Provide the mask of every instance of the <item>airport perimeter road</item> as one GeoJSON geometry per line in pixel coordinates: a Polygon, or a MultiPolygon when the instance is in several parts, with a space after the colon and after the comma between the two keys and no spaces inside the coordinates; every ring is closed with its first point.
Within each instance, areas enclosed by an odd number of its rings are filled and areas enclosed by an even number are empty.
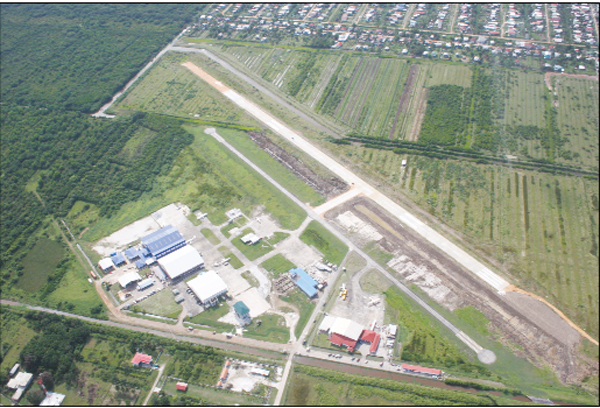
{"type": "Polygon", "coordinates": [[[214,87],[238,106],[267,126],[290,143],[307,153],[347,183],[360,191],[395,217],[402,223],[415,231],[485,282],[501,293],[509,286],[508,282],[499,276],[469,254],[380,192],[314,145],[260,107],[214,78],[191,62],[187,62],[182,65],[214,87]]]}

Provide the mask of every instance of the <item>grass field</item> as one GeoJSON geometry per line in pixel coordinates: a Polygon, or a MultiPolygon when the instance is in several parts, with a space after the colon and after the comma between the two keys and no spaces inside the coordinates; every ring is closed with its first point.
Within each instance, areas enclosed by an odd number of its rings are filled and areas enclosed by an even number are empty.
{"type": "Polygon", "coordinates": [[[472,326],[475,330],[484,335],[489,335],[487,328],[489,321],[483,313],[471,306],[468,306],[463,308],[455,310],[454,312],[459,318],[467,323],[472,326]]]}
{"type": "Polygon", "coordinates": [[[363,291],[368,293],[379,294],[384,292],[391,286],[391,282],[375,269],[371,269],[360,278],[360,286],[363,291]]]}
{"type": "Polygon", "coordinates": [[[235,254],[233,254],[229,248],[225,246],[222,246],[218,248],[219,252],[223,255],[224,258],[229,258],[229,262],[234,269],[238,269],[245,265],[243,263],[235,254]]]}
{"type": "Polygon", "coordinates": [[[289,292],[287,296],[280,298],[284,301],[290,303],[294,305],[298,308],[300,313],[300,317],[296,326],[295,333],[296,338],[300,338],[299,337],[307,323],[315,307],[315,304],[311,302],[303,292],[296,288],[289,292]]]}
{"type": "Polygon", "coordinates": [[[308,225],[300,236],[301,240],[308,245],[312,245],[323,254],[326,260],[336,265],[340,265],[348,250],[348,247],[327,230],[320,224],[313,220],[308,225]]]}
{"type": "Polygon", "coordinates": [[[242,242],[241,237],[254,232],[251,228],[245,228],[242,232],[238,237],[232,239],[231,243],[237,248],[251,261],[252,261],[268,253],[273,250],[273,247],[263,240],[260,241],[252,245],[247,245],[242,242]]]}
{"type": "Polygon", "coordinates": [[[598,168],[599,156],[599,141],[598,137],[599,131],[598,119],[599,101],[599,92],[598,81],[556,76],[552,78],[553,88],[558,95],[556,99],[558,104],[557,111],[557,123],[562,136],[569,140],[565,147],[572,152],[574,161],[587,167],[598,168]]]}
{"type": "Polygon", "coordinates": [[[306,216],[305,212],[260,176],[249,168],[218,142],[203,132],[204,127],[185,126],[195,137],[194,143],[182,152],[169,174],[160,178],[151,192],[145,193],[136,201],[125,204],[109,218],[99,219],[84,236],[85,241],[93,242],[173,202],[181,201],[190,207],[192,211],[201,210],[208,213],[208,217],[214,225],[219,225],[228,220],[223,212],[232,208],[240,208],[245,213],[250,213],[256,205],[264,204],[267,210],[280,224],[284,228],[293,230],[297,228],[306,216]]]}
{"type": "Polygon", "coordinates": [[[64,254],[64,248],[60,243],[46,238],[41,238],[36,243],[32,249],[26,254],[22,261],[23,273],[20,277],[18,283],[18,287],[29,292],[36,292],[46,283],[46,279],[55,269],[64,254]]]}
{"type": "Polygon", "coordinates": [[[183,309],[181,305],[175,302],[173,292],[168,289],[163,289],[145,300],[133,306],[140,311],[145,313],[177,319],[183,309]]]}
{"type": "Polygon", "coordinates": [[[278,277],[281,274],[286,272],[291,269],[295,267],[295,265],[284,257],[282,254],[276,254],[276,255],[264,261],[260,266],[271,273],[274,277],[278,277]]]}
{"type": "Polygon", "coordinates": [[[118,101],[111,109],[117,114],[138,111],[160,113],[189,118],[224,122],[254,126],[255,122],[243,113],[217,91],[185,68],[180,65],[188,59],[186,55],[171,53],[164,56],[118,101]]]}
{"type": "MultiPolygon", "coordinates": [[[[195,384],[188,384],[188,388],[185,394],[199,399],[205,404],[213,405],[211,404],[231,406],[238,405],[244,406],[249,405],[260,405],[264,404],[264,398],[252,395],[225,390],[207,387],[195,384]]],[[[176,390],[175,387],[177,380],[169,378],[166,382],[163,388],[166,393],[170,395],[176,395],[182,393],[176,390]]]]}
{"type": "Polygon", "coordinates": [[[263,314],[259,318],[255,318],[251,324],[246,327],[243,336],[260,340],[283,344],[287,343],[290,338],[290,330],[286,325],[285,318],[281,316],[272,314],[263,314]],[[261,324],[257,325],[257,320],[261,320],[261,324]]]}
{"type": "Polygon", "coordinates": [[[320,406],[324,405],[343,406],[355,405],[360,406],[401,405],[427,405],[431,406],[454,405],[492,405],[493,401],[486,396],[474,395],[469,393],[423,386],[414,383],[397,381],[345,373],[300,365],[296,365],[292,372],[284,403],[288,405],[301,405],[320,406]]]}
{"type": "Polygon", "coordinates": [[[211,244],[216,246],[217,245],[221,242],[220,241],[210,229],[206,228],[202,228],[201,231],[202,235],[206,238],[208,239],[208,240],[211,244]]]}
{"type": "Polygon", "coordinates": [[[230,310],[230,305],[224,302],[224,303],[219,304],[219,306],[212,307],[191,318],[186,317],[184,321],[208,327],[219,331],[231,332],[234,330],[234,326],[230,324],[219,322],[218,319],[226,315],[230,310]]]}

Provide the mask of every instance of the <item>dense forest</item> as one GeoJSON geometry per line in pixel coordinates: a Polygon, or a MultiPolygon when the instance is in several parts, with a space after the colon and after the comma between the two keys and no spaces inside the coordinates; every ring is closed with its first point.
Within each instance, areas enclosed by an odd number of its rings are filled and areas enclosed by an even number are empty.
{"type": "MultiPolygon", "coordinates": [[[[0,220],[3,233],[0,239],[0,282],[5,298],[23,270],[22,261],[47,223],[49,215],[64,217],[77,200],[96,205],[102,216],[108,216],[126,202],[137,199],[142,193],[151,190],[156,176],[168,170],[183,147],[191,143],[192,137],[180,128],[180,124],[170,119],[140,114],[114,120],[94,119],[88,115],[110,99],[132,77],[208,5],[177,4],[1,4],[0,9],[0,49],[2,54],[0,127],[2,168],[0,182],[0,220]]],[[[64,272],[64,261],[49,278],[58,278],[44,287],[44,295],[56,288],[64,272]]]]}
{"type": "Polygon", "coordinates": [[[2,4],[0,10],[2,65],[0,95],[3,104],[10,103],[48,107],[58,107],[90,113],[99,109],[163,47],[177,35],[207,4],[165,4],[2,4]]]}

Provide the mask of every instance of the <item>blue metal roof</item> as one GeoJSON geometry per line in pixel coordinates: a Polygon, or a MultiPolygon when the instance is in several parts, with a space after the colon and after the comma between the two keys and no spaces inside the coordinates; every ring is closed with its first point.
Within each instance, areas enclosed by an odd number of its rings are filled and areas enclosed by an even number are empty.
{"type": "Polygon", "coordinates": [[[156,257],[158,257],[162,254],[165,254],[172,250],[181,246],[185,245],[185,240],[179,231],[170,225],[152,233],[147,236],[142,238],[142,242],[149,252],[156,257]]]}
{"type": "Polygon", "coordinates": [[[112,262],[116,265],[119,265],[127,262],[123,254],[119,253],[111,257],[112,262]]]}
{"type": "Polygon", "coordinates": [[[132,261],[136,259],[136,258],[140,258],[142,256],[141,251],[134,247],[131,247],[124,251],[124,255],[126,256],[129,261],[132,261]]]}
{"type": "Polygon", "coordinates": [[[318,282],[316,281],[301,268],[295,268],[290,270],[291,278],[297,278],[293,280],[299,288],[310,298],[311,298],[317,294],[316,286],[318,285],[318,282]]]}
{"type": "Polygon", "coordinates": [[[145,260],[139,260],[135,262],[135,266],[139,269],[141,269],[147,266],[145,260]]]}

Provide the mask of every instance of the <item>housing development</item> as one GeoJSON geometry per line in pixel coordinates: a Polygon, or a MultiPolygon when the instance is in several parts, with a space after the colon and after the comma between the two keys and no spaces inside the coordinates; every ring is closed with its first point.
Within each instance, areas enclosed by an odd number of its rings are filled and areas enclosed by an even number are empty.
{"type": "Polygon", "coordinates": [[[2,5],[2,227],[1,301],[0,404],[41,406],[134,405],[440,405],[597,405],[599,400],[599,107],[598,3],[203,3],[199,4],[68,4],[2,5]],[[53,53],[35,54],[53,43],[53,53]]]}

